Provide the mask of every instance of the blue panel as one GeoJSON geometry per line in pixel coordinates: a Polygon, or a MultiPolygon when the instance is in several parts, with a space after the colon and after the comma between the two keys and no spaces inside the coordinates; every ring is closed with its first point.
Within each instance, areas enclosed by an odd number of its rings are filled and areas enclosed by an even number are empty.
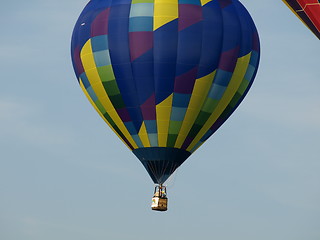
{"type": "MultiPolygon", "coordinates": [[[[130,62],[122,64],[115,64],[113,57],[112,50],[111,48],[110,53],[113,71],[117,79],[128,79],[127,82],[128,83],[130,87],[128,90],[129,91],[134,90],[135,88],[135,86],[133,84],[132,70],[130,62]]],[[[121,86],[121,82],[117,84],[121,86]]],[[[123,87],[126,87],[126,85],[123,85],[123,87]]]]}
{"type": "Polygon", "coordinates": [[[150,133],[157,133],[157,125],[156,120],[145,120],[144,122],[146,126],[147,132],[150,133]]]}
{"type": "Polygon", "coordinates": [[[85,72],[83,72],[80,76],[80,78],[85,88],[87,88],[91,86],[85,72]]]}
{"type": "Polygon", "coordinates": [[[184,94],[174,93],[172,106],[177,107],[187,108],[191,97],[191,94],[184,94]]]}
{"type": "Polygon", "coordinates": [[[219,69],[218,70],[215,76],[214,80],[214,84],[217,84],[223,86],[227,86],[229,83],[233,74],[234,73],[229,72],[219,69]]]}
{"type": "Polygon", "coordinates": [[[223,25],[223,35],[224,33],[223,42],[223,46],[222,51],[224,52],[235,48],[240,45],[241,37],[241,28],[238,16],[235,8],[233,4],[231,4],[226,7],[222,9],[223,25]]]}
{"type": "Polygon", "coordinates": [[[175,74],[177,55],[178,31],[178,20],[175,20],[157,29],[154,33],[154,76],[155,88],[156,104],[158,104],[164,100],[173,92],[174,86],[175,74]]]}
{"type": "Polygon", "coordinates": [[[172,107],[171,116],[170,115],[170,120],[175,121],[183,121],[183,119],[184,119],[187,108],[172,107]]]}
{"type": "Polygon", "coordinates": [[[141,105],[155,93],[154,78],[153,65],[154,67],[153,60],[153,51],[151,50],[146,53],[132,62],[132,66],[133,76],[136,88],[138,94],[139,100],[140,105],[141,105]]]}
{"type": "Polygon", "coordinates": [[[137,134],[136,128],[135,127],[133,123],[131,122],[124,122],[125,125],[131,136],[132,135],[137,134]]]}
{"type": "Polygon", "coordinates": [[[246,73],[244,77],[246,80],[251,81],[253,78],[256,68],[251,65],[248,65],[248,67],[246,73]]]}
{"type": "Polygon", "coordinates": [[[132,74],[129,45],[129,38],[128,34],[129,28],[129,22],[130,4],[121,4],[129,1],[112,1],[119,5],[112,6],[110,10],[109,21],[109,45],[111,61],[113,69],[120,92],[124,102],[128,110],[134,125],[137,130],[140,128],[142,121],[142,115],[139,107],[138,96],[136,88],[132,74]]]}
{"type": "Polygon", "coordinates": [[[177,54],[178,32],[178,21],[177,19],[168,23],[154,31],[154,50],[155,62],[157,62],[164,63],[162,62],[171,63],[176,63],[177,54]]]}
{"type": "Polygon", "coordinates": [[[203,137],[202,137],[200,141],[203,142],[207,140],[213,133],[213,132],[210,128],[203,137]]]}
{"type": "MultiPolygon", "coordinates": [[[[198,22],[198,23],[192,25],[179,32],[178,48],[178,52],[177,61],[178,62],[182,64],[194,65],[194,66],[198,65],[200,59],[202,44],[202,26],[203,26],[202,22],[198,22]]],[[[178,72],[176,75],[180,75],[178,72]]]]}
{"type": "Polygon", "coordinates": [[[91,38],[92,51],[95,52],[108,49],[108,35],[101,35],[99,36],[98,36],[91,38]]]}
{"type": "MultiPolygon", "coordinates": [[[[153,62],[133,62],[132,64],[133,76],[136,78],[149,78],[149,83],[145,83],[148,85],[152,85],[152,89],[153,87],[153,80],[152,82],[153,76],[153,62]]],[[[148,88],[148,86],[141,86],[139,87],[144,87],[148,88]]]]}
{"type": "Polygon", "coordinates": [[[256,67],[258,64],[260,56],[260,53],[256,52],[258,51],[253,51],[251,52],[250,65],[251,65],[256,67]]]}
{"type": "Polygon", "coordinates": [[[111,64],[111,62],[109,54],[109,50],[104,50],[102,51],[94,52],[94,59],[97,67],[99,67],[106,66],[111,64]]]}
{"type": "MultiPolygon", "coordinates": [[[[112,1],[112,5],[114,6],[122,4],[131,4],[132,0],[110,0],[112,1]]],[[[105,0],[101,0],[99,1],[103,1],[105,0]]]]}
{"type": "Polygon", "coordinates": [[[142,148],[143,146],[143,145],[139,136],[137,135],[131,135],[133,139],[139,148],[142,148]]]}
{"type": "Polygon", "coordinates": [[[219,63],[222,45],[223,36],[222,13],[218,1],[211,1],[202,7],[204,20],[203,22],[202,45],[202,50],[198,73],[198,78],[204,77],[212,72],[217,69],[219,63]],[[214,29],[214,31],[211,30],[214,29]]]}
{"type": "MultiPolygon", "coordinates": [[[[112,63],[117,64],[128,63],[130,62],[129,45],[129,40],[128,31],[129,23],[128,19],[124,18],[121,18],[117,19],[109,20],[109,48],[111,53],[111,57],[112,63]]],[[[110,15],[111,15],[112,10],[111,8],[110,15]]]]}
{"type": "Polygon", "coordinates": [[[156,134],[148,134],[148,136],[151,147],[157,147],[158,145],[158,134],[154,133],[156,134]]]}
{"type": "Polygon", "coordinates": [[[240,19],[241,28],[242,36],[241,34],[242,39],[241,40],[240,57],[247,55],[251,50],[252,48],[253,41],[252,34],[253,36],[253,31],[255,28],[253,24],[252,20],[250,16],[246,10],[239,1],[233,1],[234,5],[238,13],[239,21],[240,19]]]}
{"type": "Polygon", "coordinates": [[[90,86],[86,89],[89,95],[93,101],[99,100],[98,99],[96,95],[91,86],[90,86]]]}
{"type": "Polygon", "coordinates": [[[153,17],[153,13],[154,5],[153,3],[135,3],[137,4],[132,4],[131,6],[130,15],[130,19],[131,17],[146,16],[153,17]]]}
{"type": "Polygon", "coordinates": [[[200,0],[179,0],[179,4],[191,4],[201,6],[201,4],[200,0]]]}
{"type": "Polygon", "coordinates": [[[154,88],[153,81],[150,81],[150,78],[135,78],[135,80],[137,87],[137,92],[139,100],[139,104],[141,105],[147,101],[154,93],[154,88]]]}
{"type": "Polygon", "coordinates": [[[134,18],[130,18],[129,28],[129,32],[149,31],[153,31],[153,18],[151,17],[132,17],[134,18]]]}
{"type": "Polygon", "coordinates": [[[222,86],[219,85],[215,83],[216,84],[213,84],[208,94],[208,97],[212,99],[219,100],[223,95],[226,89],[226,87],[222,86]]]}
{"type": "MultiPolygon", "coordinates": [[[[128,111],[130,115],[130,117],[135,127],[137,132],[138,132],[141,127],[141,124],[143,120],[141,112],[140,107],[129,107],[126,105],[128,111]]],[[[123,94],[122,97],[124,97],[123,94]]]]}
{"type": "Polygon", "coordinates": [[[94,1],[90,1],[84,9],[78,19],[73,32],[72,39],[72,49],[75,49],[76,45],[81,47],[90,39],[91,35],[91,25],[93,21],[96,17],[98,15],[104,10],[110,6],[112,0],[99,1],[98,0],[94,1]]]}
{"type": "Polygon", "coordinates": [[[194,68],[195,68],[197,64],[182,64],[178,61],[176,65],[176,76],[179,76],[184,74],[188,72],[194,68]]]}

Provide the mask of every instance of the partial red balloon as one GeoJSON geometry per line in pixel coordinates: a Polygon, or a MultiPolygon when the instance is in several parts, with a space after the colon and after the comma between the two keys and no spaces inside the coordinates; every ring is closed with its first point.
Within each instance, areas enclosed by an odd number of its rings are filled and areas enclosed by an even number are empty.
{"type": "Polygon", "coordinates": [[[320,0],[283,0],[283,1],[300,19],[320,40],[320,0]]]}

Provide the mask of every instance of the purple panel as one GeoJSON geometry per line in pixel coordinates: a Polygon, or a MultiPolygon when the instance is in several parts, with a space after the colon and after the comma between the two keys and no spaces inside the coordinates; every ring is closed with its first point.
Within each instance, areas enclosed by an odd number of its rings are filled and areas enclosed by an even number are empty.
{"type": "Polygon", "coordinates": [[[187,149],[188,147],[194,139],[194,138],[188,136],[188,138],[187,136],[181,148],[182,149],[187,149]]]}
{"type": "Polygon", "coordinates": [[[79,77],[84,71],[84,69],[81,61],[80,54],[80,48],[78,45],[74,50],[73,61],[77,77],[79,77]]]}
{"type": "Polygon", "coordinates": [[[232,4],[232,0],[219,0],[219,1],[221,8],[224,8],[231,4],[232,4]]]}
{"type": "Polygon", "coordinates": [[[156,114],[155,99],[155,95],[153,94],[145,103],[140,106],[142,113],[144,121],[145,120],[156,120],[156,114]]]}
{"type": "Polygon", "coordinates": [[[130,53],[131,61],[135,61],[134,60],[142,55],[152,48],[153,48],[153,32],[131,32],[129,33],[129,37],[130,53]]]}
{"type": "Polygon", "coordinates": [[[116,109],[116,111],[123,122],[127,122],[131,121],[131,120],[128,110],[126,108],[122,108],[120,109],[116,109]]]}
{"type": "Polygon", "coordinates": [[[197,77],[198,67],[196,67],[192,69],[184,74],[181,75],[175,78],[174,92],[184,94],[191,94],[193,89],[196,78],[197,77]]]}
{"type": "Polygon", "coordinates": [[[125,143],[126,143],[132,151],[134,148],[124,135],[121,136],[125,143]]]}
{"type": "Polygon", "coordinates": [[[239,53],[239,46],[235,48],[228,51],[222,53],[220,58],[219,67],[221,69],[225,71],[232,72],[234,71],[234,67],[235,68],[239,53]]]}
{"type": "Polygon", "coordinates": [[[200,6],[189,4],[179,4],[179,31],[180,31],[202,20],[202,7],[200,6]]]}
{"type": "Polygon", "coordinates": [[[226,118],[223,118],[219,117],[210,128],[210,130],[214,131],[213,132],[212,134],[224,123],[225,119],[226,118]]]}
{"type": "Polygon", "coordinates": [[[91,28],[91,37],[93,37],[101,35],[107,35],[108,33],[108,23],[110,8],[107,8],[107,9],[101,12],[95,19],[92,23],[91,28]]]}
{"type": "Polygon", "coordinates": [[[253,33],[253,44],[252,49],[258,52],[259,52],[260,48],[259,37],[257,31],[253,33]]]}

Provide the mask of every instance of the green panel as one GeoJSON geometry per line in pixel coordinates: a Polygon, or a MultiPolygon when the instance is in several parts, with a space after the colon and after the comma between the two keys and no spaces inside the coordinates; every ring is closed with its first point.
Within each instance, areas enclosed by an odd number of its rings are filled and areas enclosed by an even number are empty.
{"type": "Polygon", "coordinates": [[[113,121],[108,113],[107,113],[103,114],[103,115],[107,121],[108,123],[109,121],[110,125],[115,126],[115,125],[114,121],[113,121]]]}
{"type": "Polygon", "coordinates": [[[199,115],[198,115],[196,120],[195,123],[195,124],[203,126],[206,122],[210,116],[211,114],[212,113],[208,113],[206,112],[200,111],[199,115]]]}
{"type": "Polygon", "coordinates": [[[113,96],[109,96],[110,100],[115,108],[116,109],[120,109],[125,107],[125,105],[123,101],[122,96],[120,94],[113,96]]]}
{"type": "Polygon", "coordinates": [[[169,133],[172,134],[178,134],[180,130],[182,123],[182,121],[170,121],[169,129],[169,133]]]}
{"type": "Polygon", "coordinates": [[[115,80],[113,81],[109,81],[103,82],[103,85],[109,97],[111,96],[118,95],[120,94],[119,87],[118,89],[117,82],[115,80]]]}
{"type": "Polygon", "coordinates": [[[102,82],[115,80],[115,78],[112,67],[113,66],[110,65],[106,66],[98,67],[97,69],[102,82]]]}
{"type": "Polygon", "coordinates": [[[96,106],[103,115],[107,112],[106,111],[102,104],[101,104],[99,100],[97,100],[94,102],[96,106]]]}
{"type": "Polygon", "coordinates": [[[241,94],[237,92],[233,98],[232,99],[228,106],[231,106],[232,108],[236,106],[242,96],[241,94]]]}
{"type": "Polygon", "coordinates": [[[249,81],[245,79],[243,79],[243,80],[237,92],[238,92],[242,95],[245,91],[247,88],[249,84],[249,81]]]}
{"type": "Polygon", "coordinates": [[[139,3],[154,3],[154,0],[132,0],[132,4],[139,3]]]}
{"type": "Polygon", "coordinates": [[[201,125],[202,126],[195,124],[194,124],[191,129],[188,135],[190,137],[195,137],[201,129],[203,126],[201,125]]]}
{"type": "Polygon", "coordinates": [[[169,134],[168,136],[167,143],[167,147],[174,147],[176,140],[178,135],[176,134],[169,134]]]}
{"type": "Polygon", "coordinates": [[[202,108],[202,111],[209,113],[212,113],[214,109],[215,109],[219,102],[219,100],[215,100],[215,99],[208,98],[205,102],[205,103],[202,108]]]}
{"type": "Polygon", "coordinates": [[[220,116],[219,118],[224,119],[228,118],[228,115],[229,117],[234,108],[229,105],[228,105],[224,111],[220,116]]]}

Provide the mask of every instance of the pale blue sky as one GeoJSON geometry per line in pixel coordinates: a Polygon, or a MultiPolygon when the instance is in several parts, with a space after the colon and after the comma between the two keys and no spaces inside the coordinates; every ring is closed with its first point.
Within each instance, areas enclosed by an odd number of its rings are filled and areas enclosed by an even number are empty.
{"type": "Polygon", "coordinates": [[[72,69],[69,51],[71,34],[75,21],[87,2],[83,0],[53,1],[25,0],[4,2],[0,10],[1,27],[0,50],[0,70],[1,74],[0,107],[0,240],[89,240],[93,239],[128,240],[166,239],[183,240],[206,239],[233,240],[320,240],[320,91],[319,41],[286,7],[281,1],[242,1],[253,16],[260,34],[262,53],[260,68],[254,84],[241,106],[213,137],[183,164],[169,187],[169,212],[163,213],[150,211],[150,202],[153,191],[152,181],[140,163],[104,123],[89,104],[78,85],[72,69]],[[165,230],[166,234],[159,233],[159,228],[165,230]]]}

